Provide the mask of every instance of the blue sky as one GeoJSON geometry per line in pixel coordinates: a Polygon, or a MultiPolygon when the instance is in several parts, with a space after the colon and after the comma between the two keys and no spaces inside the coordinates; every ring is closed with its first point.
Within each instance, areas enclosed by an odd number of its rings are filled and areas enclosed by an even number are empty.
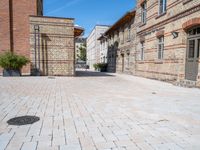
{"type": "Polygon", "coordinates": [[[124,14],[128,11],[134,8],[135,4],[135,0],[44,0],[44,15],[47,16],[65,17],[68,18],[75,18],[75,24],[77,24],[85,28],[85,36],[89,36],[88,35],[96,24],[111,25],[124,14]]]}

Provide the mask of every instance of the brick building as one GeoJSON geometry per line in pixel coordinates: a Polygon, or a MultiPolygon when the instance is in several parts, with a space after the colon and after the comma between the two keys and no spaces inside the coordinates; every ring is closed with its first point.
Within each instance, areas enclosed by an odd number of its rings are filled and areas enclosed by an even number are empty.
{"type": "MultiPolygon", "coordinates": [[[[15,53],[23,55],[29,58],[30,57],[29,32],[29,15],[35,15],[39,16],[43,15],[43,1],[41,0],[12,0],[1,0],[0,3],[0,52],[9,50],[15,52],[15,53]]],[[[23,73],[30,73],[30,67],[28,64],[27,66],[23,68],[23,73]]]]}
{"type": "Polygon", "coordinates": [[[190,84],[200,86],[200,62],[199,58],[200,44],[200,0],[139,0],[137,4],[136,20],[137,32],[137,37],[136,56],[137,54],[136,64],[135,75],[161,80],[180,83],[183,84],[190,84]]]}
{"type": "MultiPolygon", "coordinates": [[[[31,59],[31,63],[22,69],[22,74],[30,74],[34,70],[38,70],[41,75],[74,75],[74,37],[80,35],[83,31],[83,29],[76,29],[74,26],[74,19],[66,18],[43,17],[43,0],[1,0],[0,3],[0,53],[7,51],[11,51],[17,54],[23,55],[31,59]],[[42,51],[40,51],[43,47],[43,37],[50,39],[46,43],[46,52],[43,51],[43,53],[48,53],[48,58],[42,56],[42,51]],[[67,57],[61,58],[63,51],[67,57]],[[44,66],[44,62],[48,69],[44,70],[44,66]],[[59,67],[59,70],[55,69],[59,67]]],[[[3,71],[1,69],[0,73],[3,71]]]]}
{"type": "Polygon", "coordinates": [[[134,74],[135,54],[135,40],[136,30],[134,22],[135,20],[135,10],[133,10],[127,13],[114,23],[114,25],[109,28],[99,39],[101,42],[101,47],[104,47],[106,43],[108,43],[107,48],[108,46],[107,54],[108,72],[112,72],[134,74]]]}
{"type": "Polygon", "coordinates": [[[172,82],[179,85],[200,86],[200,62],[199,58],[200,46],[200,1],[194,0],[138,0],[136,8],[135,7],[136,12],[129,12],[115,23],[99,40],[105,41],[106,38],[108,42],[108,71],[117,72],[121,72],[154,79],[172,82]],[[127,37],[132,37],[128,41],[127,37]]]}

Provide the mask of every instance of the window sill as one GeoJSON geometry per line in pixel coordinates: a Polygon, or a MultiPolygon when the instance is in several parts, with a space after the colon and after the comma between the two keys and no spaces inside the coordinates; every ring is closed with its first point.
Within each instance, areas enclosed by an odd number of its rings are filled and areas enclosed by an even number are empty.
{"type": "Polygon", "coordinates": [[[127,39],[127,42],[130,42],[131,40],[132,39],[127,39]]]}
{"type": "Polygon", "coordinates": [[[163,64],[163,62],[164,64],[163,59],[157,59],[156,61],[155,59],[155,64],[163,64]]]}
{"type": "Polygon", "coordinates": [[[183,5],[184,5],[192,1],[193,0],[183,0],[183,5]]]}
{"type": "Polygon", "coordinates": [[[146,25],[146,21],[145,23],[143,23],[138,27],[142,27],[146,25]]]}
{"type": "Polygon", "coordinates": [[[138,64],[144,64],[145,63],[144,60],[138,60],[138,64]]]}
{"type": "Polygon", "coordinates": [[[158,19],[163,16],[166,15],[166,12],[165,12],[161,14],[157,14],[159,15],[154,19],[158,19]]]}

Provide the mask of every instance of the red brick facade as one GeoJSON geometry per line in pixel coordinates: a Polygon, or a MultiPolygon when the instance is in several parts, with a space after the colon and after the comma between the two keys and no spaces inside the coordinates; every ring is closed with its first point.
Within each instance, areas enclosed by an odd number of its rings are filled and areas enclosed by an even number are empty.
{"type": "Polygon", "coordinates": [[[0,52],[4,51],[2,50],[6,50],[10,49],[10,34],[7,34],[11,32],[10,31],[9,15],[10,17],[9,8],[9,1],[7,0],[1,0],[0,3],[0,52]]]}
{"type": "MultiPolygon", "coordinates": [[[[43,11],[39,10],[38,9],[38,8],[42,9],[41,5],[42,1],[40,0],[1,0],[0,3],[0,53],[7,50],[13,51],[13,52],[18,54],[23,55],[29,58],[30,56],[29,31],[30,29],[29,24],[29,15],[41,15],[37,13],[43,11]]],[[[25,67],[24,67],[21,73],[28,74],[30,73],[30,67],[29,65],[25,67]]]]}

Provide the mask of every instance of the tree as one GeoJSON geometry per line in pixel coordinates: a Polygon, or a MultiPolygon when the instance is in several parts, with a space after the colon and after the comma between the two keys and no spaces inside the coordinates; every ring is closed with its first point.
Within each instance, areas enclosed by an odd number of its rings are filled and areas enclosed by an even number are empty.
{"type": "Polygon", "coordinates": [[[79,48],[80,52],[80,56],[78,56],[80,60],[85,61],[86,61],[86,44],[82,44],[79,48]]]}

